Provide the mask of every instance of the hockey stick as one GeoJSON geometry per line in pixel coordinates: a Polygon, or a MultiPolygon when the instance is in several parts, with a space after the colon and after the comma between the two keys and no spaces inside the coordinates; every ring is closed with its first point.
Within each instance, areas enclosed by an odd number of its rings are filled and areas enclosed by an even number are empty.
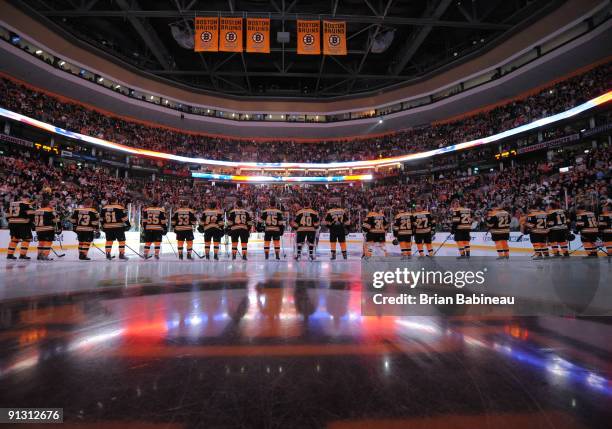
{"type": "MultiPolygon", "coordinates": [[[[91,247],[93,247],[100,252],[105,256],[105,259],[107,256],[105,251],[104,251],[98,247],[92,242],[91,245],[91,247]]],[[[113,255],[109,257],[111,258],[109,259],[113,259],[116,257],[113,255]]],[[[100,234],[98,238],[102,237],[101,236],[101,234],[100,234]]]]}
{"type": "Polygon", "coordinates": [[[131,251],[137,255],[141,258],[146,260],[151,258],[151,256],[148,256],[146,257],[142,254],[136,251],[132,248],[126,243],[125,246],[127,248],[131,251]]]}
{"type": "Polygon", "coordinates": [[[228,233],[227,232],[228,228],[229,228],[227,215],[227,211],[224,212],[223,230],[225,242],[225,250],[226,258],[229,259],[230,257],[230,251],[228,243],[230,238],[228,233]]]}
{"type": "MultiPolygon", "coordinates": [[[[61,250],[63,251],[63,247],[61,241],[59,233],[56,232],[55,237],[54,236],[55,240],[53,241],[58,241],[61,250]]],[[[51,247],[51,251],[59,258],[64,257],[65,255],[65,253],[59,254],[51,247]]]]}
{"type": "MultiPolygon", "coordinates": [[[[101,253],[106,257],[106,253],[101,249],[94,244],[92,242],[91,247],[92,247],[99,251],[101,253]]],[[[113,255],[112,254],[111,259],[113,259],[116,257],[113,255]]]]}
{"type": "Polygon", "coordinates": [[[204,255],[200,255],[196,250],[192,248],[192,252],[198,257],[200,258],[198,259],[203,259],[204,257],[204,255]]]}
{"type": "Polygon", "coordinates": [[[280,237],[280,242],[281,248],[283,252],[283,259],[286,259],[286,250],[284,244],[284,232],[280,237]]]}
{"type": "Polygon", "coordinates": [[[569,255],[570,255],[576,252],[585,246],[583,245],[585,244],[581,244],[579,247],[569,253],[569,255]]]}
{"type": "Polygon", "coordinates": [[[168,235],[163,235],[167,242],[170,246],[176,258],[177,257],[178,259],[178,254],[171,242],[167,236],[168,235]]]}
{"type": "MultiPolygon", "coordinates": [[[[607,251],[602,248],[602,246],[598,246],[596,245],[597,252],[598,251],[600,251],[607,255],[608,257],[612,256],[607,251]]],[[[574,250],[570,252],[569,253],[570,256],[572,254],[584,247],[584,244],[581,244],[581,246],[574,250]]]]}
{"type": "Polygon", "coordinates": [[[433,255],[436,255],[438,252],[444,245],[453,234],[449,234],[439,247],[434,251],[433,255]]]}
{"type": "Polygon", "coordinates": [[[293,239],[293,251],[294,259],[298,258],[298,255],[301,259],[302,253],[302,251],[304,243],[307,243],[306,239],[303,243],[299,244],[297,241],[297,228],[296,230],[293,239]],[[298,248],[299,249],[299,256],[298,254],[298,248]]]}
{"type": "Polygon", "coordinates": [[[604,249],[604,245],[602,242],[602,245],[596,245],[598,251],[600,251],[609,257],[612,256],[612,255],[605,250],[604,249]]]}
{"type": "Polygon", "coordinates": [[[230,255],[229,242],[228,244],[229,238],[230,237],[226,234],[224,234],[222,238],[221,244],[224,246],[226,258],[228,258],[229,260],[230,255]]]}
{"type": "Polygon", "coordinates": [[[313,260],[316,260],[317,256],[318,247],[319,243],[320,235],[321,228],[318,228],[316,232],[314,241],[316,241],[313,244],[314,248],[313,253],[313,260]]]}
{"type": "MultiPolygon", "coordinates": [[[[206,256],[205,255],[207,248],[207,246],[206,237],[204,232],[201,232],[203,241],[203,249],[204,253],[201,255],[194,249],[192,249],[195,254],[201,259],[202,259],[206,256]]],[[[214,237],[211,241],[214,249],[214,237]]]]}
{"type": "Polygon", "coordinates": [[[368,255],[372,253],[366,238],[366,233],[362,232],[362,238],[363,242],[362,247],[362,259],[369,259],[370,256],[368,255]]]}
{"type": "Polygon", "coordinates": [[[51,251],[59,258],[61,258],[65,256],[65,253],[59,254],[52,248],[51,247],[51,251]]]}

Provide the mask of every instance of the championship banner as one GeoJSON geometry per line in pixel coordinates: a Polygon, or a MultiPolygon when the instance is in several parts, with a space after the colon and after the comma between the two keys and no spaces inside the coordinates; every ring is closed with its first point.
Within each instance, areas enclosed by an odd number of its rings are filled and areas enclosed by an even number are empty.
{"type": "Polygon", "coordinates": [[[323,47],[324,55],[347,55],[346,38],[346,22],[342,21],[323,21],[323,47]]]}
{"type": "Polygon", "coordinates": [[[320,55],[320,21],[302,20],[297,20],[297,53],[303,55],[320,55]]]}
{"type": "Polygon", "coordinates": [[[194,51],[199,52],[218,52],[218,38],[219,24],[218,17],[196,17],[195,20],[194,45],[194,51]]]}
{"type": "Polygon", "coordinates": [[[246,51],[250,53],[270,53],[270,18],[247,18],[246,24],[247,28],[246,51]]]}
{"type": "Polygon", "coordinates": [[[220,17],[220,28],[219,51],[232,52],[243,52],[243,18],[220,17]]]}

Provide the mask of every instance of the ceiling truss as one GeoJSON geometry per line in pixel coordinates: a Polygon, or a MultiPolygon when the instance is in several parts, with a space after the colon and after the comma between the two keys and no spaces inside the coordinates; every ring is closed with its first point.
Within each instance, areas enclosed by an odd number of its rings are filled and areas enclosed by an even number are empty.
{"type": "MultiPolygon", "coordinates": [[[[476,0],[463,2],[455,0],[353,0],[342,2],[338,0],[318,0],[311,2],[296,0],[271,0],[257,3],[259,9],[243,12],[246,3],[241,0],[126,0],[62,0],[58,1],[38,0],[11,1],[90,43],[96,43],[78,28],[79,23],[128,22],[144,50],[133,55],[142,60],[137,66],[150,74],[197,88],[237,95],[252,95],[323,98],[362,92],[376,91],[390,86],[415,81],[443,66],[456,62],[452,51],[464,52],[460,42],[479,40],[495,41],[523,23],[527,12],[534,20],[539,11],[551,10],[564,0],[476,0]],[[347,21],[348,56],[344,57],[323,56],[306,58],[297,54],[294,43],[272,43],[270,56],[241,53],[188,53],[177,46],[160,23],[181,23],[182,27],[192,31],[194,16],[233,16],[263,16],[271,18],[273,29],[271,40],[275,42],[275,31],[289,31],[293,40],[296,19],[333,19],[347,21]],[[373,53],[372,48],[388,30],[395,32],[395,39],[384,54],[373,53]],[[439,50],[438,59],[426,56],[433,45],[439,50]],[[212,11],[201,10],[202,5],[216,9],[212,11]],[[409,13],[407,7],[421,13],[409,13]],[[190,54],[192,61],[184,60],[190,54]],[[506,7],[502,16],[499,10],[506,7]]],[[[471,55],[486,47],[484,43],[465,50],[471,55]]],[[[117,56],[123,60],[131,58],[124,53],[117,56]]],[[[95,47],[109,51],[107,45],[95,47]]]]}

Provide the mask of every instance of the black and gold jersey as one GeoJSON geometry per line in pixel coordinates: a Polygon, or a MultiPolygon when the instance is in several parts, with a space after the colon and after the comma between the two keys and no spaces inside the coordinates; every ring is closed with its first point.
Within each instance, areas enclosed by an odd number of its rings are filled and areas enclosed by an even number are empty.
{"type": "Polygon", "coordinates": [[[248,231],[253,224],[253,219],[251,214],[248,210],[240,208],[235,208],[228,213],[227,220],[228,225],[232,231],[244,230],[248,231]]]}
{"type": "Polygon", "coordinates": [[[599,231],[597,218],[593,212],[587,211],[579,211],[576,215],[576,229],[581,233],[598,233],[599,231]]]}
{"type": "Polygon", "coordinates": [[[500,209],[490,210],[485,220],[491,234],[504,234],[510,232],[510,224],[511,218],[509,213],[505,210],[500,209]]]}
{"type": "Polygon", "coordinates": [[[527,233],[540,234],[548,234],[549,231],[547,226],[548,224],[548,214],[545,212],[536,210],[528,213],[526,220],[524,224],[527,233]]]}
{"type": "Polygon", "coordinates": [[[413,233],[412,217],[412,213],[404,211],[395,215],[394,221],[393,230],[396,236],[405,236],[412,235],[413,233]]]}
{"type": "Polygon", "coordinates": [[[91,232],[97,230],[99,227],[99,214],[97,210],[93,208],[83,207],[81,208],[77,208],[72,214],[69,220],[73,225],[74,231],[79,232],[91,232]]]}
{"type": "Polygon", "coordinates": [[[261,212],[261,218],[266,232],[279,232],[284,225],[284,220],[282,211],[276,208],[267,208],[261,212]]]}
{"type": "Polygon", "coordinates": [[[472,212],[469,208],[461,207],[456,208],[452,209],[452,224],[453,230],[467,230],[471,231],[472,227],[472,212]]]}
{"type": "Polygon", "coordinates": [[[9,206],[8,217],[8,223],[12,225],[15,224],[33,224],[35,211],[31,202],[27,200],[23,199],[23,200],[11,202],[9,206]]]}
{"type": "Polygon", "coordinates": [[[211,230],[224,230],[224,217],[223,213],[219,210],[215,209],[208,209],[203,212],[199,223],[202,228],[206,231],[211,230]]]}
{"type": "Polygon", "coordinates": [[[195,214],[194,210],[188,207],[181,207],[176,209],[172,215],[171,223],[174,231],[192,231],[194,227],[197,223],[197,218],[195,214]]]}
{"type": "Polygon", "coordinates": [[[600,231],[607,234],[612,233],[612,212],[604,212],[599,215],[598,220],[598,226],[600,231]]]}
{"type": "Polygon", "coordinates": [[[374,233],[380,233],[384,234],[388,226],[388,222],[384,214],[380,212],[376,212],[372,211],[372,212],[367,213],[366,217],[363,223],[362,227],[365,232],[374,233]]]}
{"type": "Polygon", "coordinates": [[[143,210],[142,215],[141,221],[145,231],[162,231],[167,229],[167,221],[165,209],[162,207],[152,206],[154,207],[148,207],[143,210]]]}
{"type": "Polygon", "coordinates": [[[59,225],[60,220],[53,208],[49,207],[44,207],[36,210],[34,215],[34,219],[35,229],[37,233],[42,232],[55,232],[59,225]]]}
{"type": "Polygon", "coordinates": [[[125,207],[119,204],[110,204],[102,207],[100,214],[100,218],[101,226],[103,230],[123,229],[128,225],[128,218],[125,207]]]}
{"type": "Polygon", "coordinates": [[[343,229],[350,223],[345,209],[337,207],[331,209],[326,212],[324,220],[324,224],[328,226],[331,229],[343,229]]]}
{"type": "Polygon", "coordinates": [[[568,224],[569,220],[564,209],[552,209],[547,212],[547,225],[550,230],[568,230],[568,224]]]}
{"type": "Polygon", "coordinates": [[[320,224],[320,220],[318,212],[312,209],[308,208],[303,208],[296,213],[294,221],[295,226],[297,231],[300,232],[316,231],[320,224]]]}
{"type": "Polygon", "coordinates": [[[414,232],[416,234],[424,234],[431,233],[435,228],[435,222],[430,212],[425,210],[423,211],[419,211],[412,213],[412,218],[411,216],[414,232]]]}

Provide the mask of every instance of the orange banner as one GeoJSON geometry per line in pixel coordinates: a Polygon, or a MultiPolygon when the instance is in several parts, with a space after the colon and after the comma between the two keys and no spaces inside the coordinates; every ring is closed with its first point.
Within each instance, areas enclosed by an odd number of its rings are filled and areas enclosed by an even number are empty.
{"type": "Polygon", "coordinates": [[[246,24],[247,28],[246,51],[250,53],[270,53],[270,18],[247,18],[246,24]]]}
{"type": "Polygon", "coordinates": [[[232,52],[242,52],[243,48],[243,18],[220,17],[220,24],[219,51],[232,52]]]}
{"type": "Polygon", "coordinates": [[[195,17],[194,51],[199,52],[218,52],[218,42],[219,22],[218,17],[195,17]]]}
{"type": "Polygon", "coordinates": [[[320,21],[302,20],[297,20],[297,53],[303,55],[318,55],[321,53],[320,48],[320,21]]]}
{"type": "Polygon", "coordinates": [[[342,21],[323,21],[323,49],[324,55],[347,55],[346,36],[346,22],[342,21]]]}

